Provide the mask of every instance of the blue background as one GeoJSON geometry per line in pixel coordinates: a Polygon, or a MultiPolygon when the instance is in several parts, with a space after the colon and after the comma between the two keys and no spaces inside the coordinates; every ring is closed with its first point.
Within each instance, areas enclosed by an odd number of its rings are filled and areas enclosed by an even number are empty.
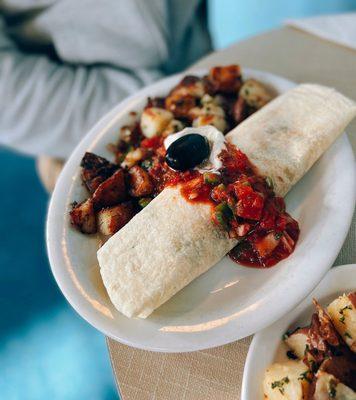
{"type": "MultiPolygon", "coordinates": [[[[85,399],[113,399],[117,397],[104,337],[88,325],[73,311],[59,292],[50,272],[44,245],[44,224],[48,198],[37,177],[34,160],[11,151],[0,148],[0,280],[0,398],[8,400],[16,399],[64,399],[68,400],[85,399]]],[[[301,0],[297,1],[269,0],[251,0],[247,2],[232,0],[209,0],[209,20],[215,47],[220,48],[251,35],[279,26],[285,18],[291,18],[356,10],[356,0],[301,0]]]]}

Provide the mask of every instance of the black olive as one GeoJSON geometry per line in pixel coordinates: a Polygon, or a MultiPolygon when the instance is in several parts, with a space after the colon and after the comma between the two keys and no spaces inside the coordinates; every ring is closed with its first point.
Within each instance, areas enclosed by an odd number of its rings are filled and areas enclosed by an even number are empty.
{"type": "Polygon", "coordinates": [[[172,143],[168,148],[166,154],[166,161],[169,166],[174,170],[183,171],[191,169],[200,164],[209,157],[210,153],[210,148],[208,140],[203,135],[193,133],[183,136],[172,143]]]}

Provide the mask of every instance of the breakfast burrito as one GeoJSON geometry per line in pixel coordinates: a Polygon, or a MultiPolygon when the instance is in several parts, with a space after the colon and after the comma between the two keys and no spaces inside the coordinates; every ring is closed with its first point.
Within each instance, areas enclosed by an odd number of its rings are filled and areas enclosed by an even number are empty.
{"type": "Polygon", "coordinates": [[[99,249],[97,254],[102,278],[110,298],[115,307],[126,316],[146,318],[158,307],[200,275],[208,270],[229,252],[234,260],[247,265],[271,266],[288,255],[294,250],[299,234],[298,224],[287,212],[282,198],[309,169],[343,131],[356,114],[356,104],[333,89],[317,85],[301,85],[274,99],[224,136],[214,126],[193,128],[172,134],[165,139],[165,145],[158,147],[157,156],[147,170],[152,179],[159,179],[162,190],[152,197],[142,210],[117,232],[99,249]]]}

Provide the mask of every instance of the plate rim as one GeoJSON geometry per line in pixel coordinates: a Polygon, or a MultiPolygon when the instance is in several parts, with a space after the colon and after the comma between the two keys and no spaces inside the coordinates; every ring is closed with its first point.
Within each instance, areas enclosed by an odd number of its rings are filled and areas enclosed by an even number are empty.
{"type": "MultiPolygon", "coordinates": [[[[67,300],[78,314],[90,324],[107,336],[124,344],[145,350],[161,352],[184,352],[195,351],[220,346],[240,339],[254,333],[277,320],[285,313],[295,306],[295,302],[285,309],[284,313],[277,312],[272,320],[259,326],[240,337],[231,337],[231,335],[222,336],[213,341],[213,343],[206,341],[202,344],[192,343],[187,347],[187,341],[184,341],[184,345],[168,346],[169,347],[148,345],[127,339],[121,335],[113,334],[106,324],[96,320],[97,316],[93,314],[93,309],[81,306],[82,299],[78,299],[76,293],[72,293],[70,286],[66,283],[67,277],[64,276],[64,268],[58,266],[56,259],[59,252],[58,247],[53,242],[51,221],[54,219],[57,199],[61,194],[61,188],[66,185],[67,176],[70,171],[77,171],[78,167],[77,157],[98,142],[105,133],[109,126],[115,124],[116,120],[115,115],[120,114],[121,110],[128,108],[130,103],[134,100],[140,97],[146,97],[153,91],[184,76],[189,72],[184,72],[167,77],[152,84],[140,90],[122,101],[100,119],[89,131],[78,144],[67,161],[60,175],[50,201],[47,214],[46,225],[46,239],[48,256],[52,273],[60,289],[67,300]]],[[[329,257],[327,263],[330,267],[341,247],[348,232],[351,223],[354,206],[356,198],[356,186],[354,183],[353,192],[353,199],[348,208],[347,227],[339,238],[337,246],[338,252],[329,257]]],[[[297,84],[285,78],[268,72],[241,67],[244,73],[252,75],[262,75],[268,78],[282,80],[289,84],[297,84]]],[[[199,74],[206,73],[207,69],[191,70],[188,74],[199,74]]],[[[353,155],[351,147],[347,137],[342,140],[346,141],[348,152],[353,155]]],[[[312,289],[317,285],[324,275],[314,281],[312,285],[312,289]]],[[[298,303],[303,299],[300,294],[298,303]]]]}
{"type": "MultiPolygon", "coordinates": [[[[261,347],[263,347],[265,342],[266,342],[264,338],[268,333],[273,331],[275,325],[281,323],[285,320],[296,320],[305,310],[311,306],[312,297],[318,296],[318,291],[322,290],[320,296],[324,297],[335,293],[335,291],[343,291],[344,289],[339,283],[337,277],[344,274],[348,274],[352,270],[355,277],[355,284],[356,282],[356,263],[352,264],[345,264],[333,267],[332,267],[318,284],[308,295],[303,301],[298,304],[294,310],[289,313],[287,313],[282,317],[264,329],[258,332],[254,335],[249,347],[245,362],[241,387],[241,400],[256,400],[249,394],[250,386],[248,386],[248,382],[254,374],[253,368],[255,357],[261,347]],[[327,289],[320,289],[320,286],[334,278],[338,289],[328,287],[327,289]]],[[[277,336],[282,337],[283,332],[276,332],[277,336]]]]}

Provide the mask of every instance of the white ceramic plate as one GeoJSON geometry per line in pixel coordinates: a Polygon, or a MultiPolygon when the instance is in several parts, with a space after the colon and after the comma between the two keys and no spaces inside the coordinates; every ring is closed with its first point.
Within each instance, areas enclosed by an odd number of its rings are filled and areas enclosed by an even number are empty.
{"type": "MultiPolygon", "coordinates": [[[[182,78],[181,74],[163,80],[144,89],[121,103],[103,118],[84,138],[76,148],[64,168],[54,191],[49,208],[47,226],[47,243],[50,262],[57,283],[70,303],[81,316],[103,333],[123,343],[139,348],[157,351],[174,352],[193,351],[225,344],[254,333],[272,323],[294,307],[315,287],[331,266],[341,247],[349,227],[355,202],[355,183],[353,154],[346,136],[342,136],[292,191],[286,199],[288,211],[299,221],[301,229],[300,240],[293,254],[273,268],[265,270],[242,267],[226,258],[185,288],[145,320],[127,318],[115,310],[108,297],[101,281],[96,257],[99,241],[98,237],[82,235],[70,226],[68,215],[70,202],[84,199],[87,195],[80,181],[79,164],[85,151],[91,151],[105,157],[111,157],[105,146],[117,140],[119,128],[130,121],[129,111],[141,111],[148,96],[165,95],[182,78]]],[[[291,82],[271,74],[250,70],[244,70],[245,77],[254,77],[272,86],[279,92],[284,92],[295,85],[291,82]]],[[[143,236],[137,240],[144,240],[144,226],[143,236]]]]}
{"type": "Polygon", "coordinates": [[[262,382],[266,368],[274,362],[282,361],[286,359],[285,354],[286,347],[281,342],[282,335],[287,331],[309,324],[314,308],[312,304],[312,299],[316,298],[323,306],[327,305],[338,296],[356,290],[356,264],[336,267],[329,271],[324,278],[315,289],[296,309],[289,313],[272,325],[255,335],[250,346],[247,357],[243,376],[241,400],[263,400],[263,393],[262,382]]]}

